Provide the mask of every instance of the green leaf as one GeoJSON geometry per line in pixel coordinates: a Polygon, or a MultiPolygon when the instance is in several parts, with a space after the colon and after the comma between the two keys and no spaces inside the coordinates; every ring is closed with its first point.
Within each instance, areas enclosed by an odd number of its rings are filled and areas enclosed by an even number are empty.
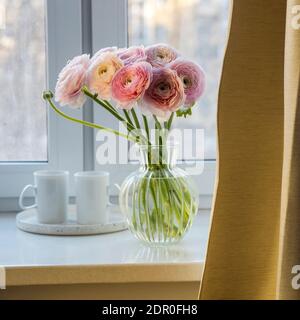
{"type": "Polygon", "coordinates": [[[176,116],[178,117],[182,117],[186,118],[187,116],[191,116],[192,114],[192,108],[195,106],[196,102],[192,103],[191,105],[183,107],[176,111],[176,116]]]}
{"type": "Polygon", "coordinates": [[[176,111],[176,116],[178,117],[182,117],[186,118],[188,116],[192,115],[192,112],[191,108],[183,108],[185,109],[180,109],[176,111]]]}

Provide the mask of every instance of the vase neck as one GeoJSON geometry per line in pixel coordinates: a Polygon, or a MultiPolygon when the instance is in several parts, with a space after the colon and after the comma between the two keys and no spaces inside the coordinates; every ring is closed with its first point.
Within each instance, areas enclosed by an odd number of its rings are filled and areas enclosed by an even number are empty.
{"type": "Polygon", "coordinates": [[[146,169],[160,169],[163,167],[168,168],[172,168],[176,166],[177,158],[177,153],[176,146],[162,145],[144,145],[140,147],[140,162],[142,167],[146,169]]]}

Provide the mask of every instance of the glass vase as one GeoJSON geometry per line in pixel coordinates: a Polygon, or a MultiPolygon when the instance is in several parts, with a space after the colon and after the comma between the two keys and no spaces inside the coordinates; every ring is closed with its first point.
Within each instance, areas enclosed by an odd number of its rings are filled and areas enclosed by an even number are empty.
{"type": "Polygon", "coordinates": [[[136,238],[148,243],[161,244],[173,243],[182,239],[191,226],[198,209],[198,203],[199,195],[191,177],[183,170],[176,166],[176,146],[160,145],[146,145],[140,147],[140,165],[139,169],[128,176],[123,183],[121,187],[119,200],[122,213],[126,216],[129,228],[136,238]]]}

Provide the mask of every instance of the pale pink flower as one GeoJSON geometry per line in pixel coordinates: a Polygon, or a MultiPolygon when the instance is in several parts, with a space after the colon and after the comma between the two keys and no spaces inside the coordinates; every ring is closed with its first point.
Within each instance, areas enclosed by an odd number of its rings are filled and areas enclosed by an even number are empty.
{"type": "Polygon", "coordinates": [[[106,52],[115,52],[119,49],[118,48],[114,46],[112,47],[106,47],[99,50],[93,55],[91,59],[91,63],[93,63],[93,61],[97,59],[100,55],[106,52]]]}
{"type": "Polygon", "coordinates": [[[204,72],[201,67],[197,64],[193,62],[187,60],[181,59],[177,59],[168,65],[173,70],[175,70],[182,81],[184,89],[186,95],[186,99],[184,105],[188,107],[192,106],[200,97],[203,93],[205,88],[205,76],[204,72]]]}
{"type": "Polygon", "coordinates": [[[65,67],[61,71],[58,77],[55,90],[55,100],[60,103],[61,106],[69,105],[71,107],[75,108],[79,108],[83,105],[86,100],[85,94],[80,90],[86,83],[86,75],[90,62],[89,55],[83,54],[84,55],[74,57],[71,61],[69,61],[65,67]]]}
{"type": "Polygon", "coordinates": [[[88,86],[91,92],[99,95],[100,98],[105,99],[111,99],[111,84],[113,77],[118,70],[123,66],[123,62],[119,59],[115,53],[109,51],[101,54],[95,59],[94,59],[89,68],[87,78],[88,86]]]}
{"type": "Polygon", "coordinates": [[[176,59],[179,55],[177,51],[173,48],[165,44],[157,44],[155,45],[149,46],[145,49],[147,57],[147,62],[148,62],[154,67],[162,67],[176,59]]]}
{"type": "Polygon", "coordinates": [[[140,99],[144,94],[145,90],[149,87],[151,81],[152,75],[152,68],[150,64],[146,62],[139,62],[134,64],[125,66],[118,71],[115,75],[112,81],[112,98],[117,102],[119,107],[125,109],[131,109],[136,101],[140,99]]]}
{"type": "Polygon", "coordinates": [[[142,103],[140,104],[141,110],[144,114],[153,114],[165,120],[170,116],[172,112],[178,110],[183,103],[185,99],[184,88],[181,80],[177,75],[175,71],[167,68],[153,68],[153,78],[151,83],[149,87],[146,91],[142,100],[142,103]]]}
{"type": "Polygon", "coordinates": [[[117,54],[118,56],[123,62],[125,66],[131,64],[136,63],[134,62],[146,61],[147,58],[144,47],[142,46],[131,46],[133,47],[119,49],[117,54]]]}

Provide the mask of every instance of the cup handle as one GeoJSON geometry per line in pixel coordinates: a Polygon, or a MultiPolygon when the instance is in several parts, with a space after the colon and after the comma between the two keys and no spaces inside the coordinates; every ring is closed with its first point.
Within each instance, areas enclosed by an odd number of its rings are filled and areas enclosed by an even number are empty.
{"type": "Polygon", "coordinates": [[[27,190],[31,188],[34,190],[35,197],[36,195],[36,190],[37,190],[36,186],[29,184],[30,185],[26,185],[22,191],[19,198],[19,205],[22,210],[24,210],[34,208],[38,205],[35,202],[33,205],[27,206],[24,205],[23,202],[24,195],[27,190]]]}
{"type": "MultiPolygon", "coordinates": [[[[111,189],[109,185],[108,190],[108,201],[107,206],[112,207],[116,205],[112,203],[111,203],[109,199],[110,197],[110,191],[111,189]]],[[[114,185],[120,192],[120,190],[121,186],[120,188],[119,184],[115,183],[114,185]]]]}

